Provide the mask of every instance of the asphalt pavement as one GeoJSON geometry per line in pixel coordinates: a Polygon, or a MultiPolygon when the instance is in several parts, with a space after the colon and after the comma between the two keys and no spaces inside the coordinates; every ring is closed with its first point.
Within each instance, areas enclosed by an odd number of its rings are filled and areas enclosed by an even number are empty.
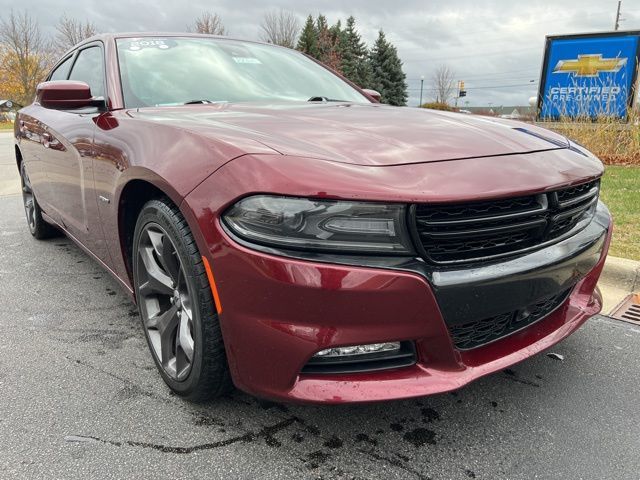
{"type": "MultiPolygon", "coordinates": [[[[640,379],[640,327],[602,317],[591,319],[583,328],[548,352],[562,356],[541,354],[503,372],[488,376],[458,391],[414,400],[365,405],[324,407],[276,404],[236,392],[207,405],[192,405],[171,394],[158,375],[146,345],[137,310],[109,275],[65,237],[38,242],[29,235],[19,195],[0,196],[0,478],[87,478],[408,479],[640,479],[640,413],[638,398],[640,379]]],[[[7,164],[10,152],[4,136],[0,140],[0,165],[7,164]]]]}

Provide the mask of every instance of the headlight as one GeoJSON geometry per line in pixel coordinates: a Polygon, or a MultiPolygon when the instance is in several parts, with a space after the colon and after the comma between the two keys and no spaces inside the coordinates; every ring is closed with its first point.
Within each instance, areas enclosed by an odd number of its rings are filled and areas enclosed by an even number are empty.
{"type": "Polygon", "coordinates": [[[243,239],[255,243],[276,247],[320,251],[412,255],[413,250],[406,224],[406,210],[404,205],[363,202],[340,201],[259,195],[242,199],[228,210],[223,216],[223,222],[231,231],[243,239]]]}

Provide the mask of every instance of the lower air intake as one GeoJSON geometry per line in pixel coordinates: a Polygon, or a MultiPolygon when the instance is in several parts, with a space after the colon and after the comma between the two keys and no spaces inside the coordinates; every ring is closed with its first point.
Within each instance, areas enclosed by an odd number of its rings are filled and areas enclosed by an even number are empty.
{"type": "Polygon", "coordinates": [[[519,310],[508,312],[484,319],[449,327],[454,344],[459,350],[466,350],[479,347],[514,333],[544,318],[549,315],[564,303],[572,289],[569,289],[558,294],[546,297],[533,304],[519,310]]]}

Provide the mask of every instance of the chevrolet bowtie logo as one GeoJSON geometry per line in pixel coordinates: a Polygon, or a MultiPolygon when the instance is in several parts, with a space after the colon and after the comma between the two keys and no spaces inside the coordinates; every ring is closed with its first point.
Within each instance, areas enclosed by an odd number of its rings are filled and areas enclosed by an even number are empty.
{"type": "Polygon", "coordinates": [[[596,77],[601,72],[618,72],[622,67],[626,65],[627,58],[602,58],[602,54],[589,54],[587,55],[578,55],[578,58],[573,60],[559,60],[552,73],[565,73],[574,72],[576,76],[596,77]]]}

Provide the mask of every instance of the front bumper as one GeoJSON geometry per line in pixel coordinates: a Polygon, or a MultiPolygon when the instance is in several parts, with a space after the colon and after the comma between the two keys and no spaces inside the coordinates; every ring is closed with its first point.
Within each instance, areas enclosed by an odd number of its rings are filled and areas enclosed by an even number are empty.
{"type": "Polygon", "coordinates": [[[419,262],[413,267],[374,268],[295,259],[252,250],[231,239],[215,220],[215,249],[208,250],[223,308],[220,320],[232,376],[237,387],[257,396],[287,401],[325,403],[366,402],[423,396],[456,389],[479,377],[505,368],[555,344],[573,332],[590,317],[600,311],[602,302],[596,284],[602,270],[611,237],[611,217],[601,203],[592,221],[584,230],[559,243],[515,259],[482,267],[436,271],[419,262]],[[352,374],[301,374],[303,367],[317,351],[332,347],[384,342],[387,341],[414,341],[418,360],[415,365],[396,369],[352,374]],[[517,332],[472,350],[459,350],[454,347],[447,325],[522,307],[550,293],[558,293],[567,289],[572,291],[566,301],[547,317],[517,332]]]}

